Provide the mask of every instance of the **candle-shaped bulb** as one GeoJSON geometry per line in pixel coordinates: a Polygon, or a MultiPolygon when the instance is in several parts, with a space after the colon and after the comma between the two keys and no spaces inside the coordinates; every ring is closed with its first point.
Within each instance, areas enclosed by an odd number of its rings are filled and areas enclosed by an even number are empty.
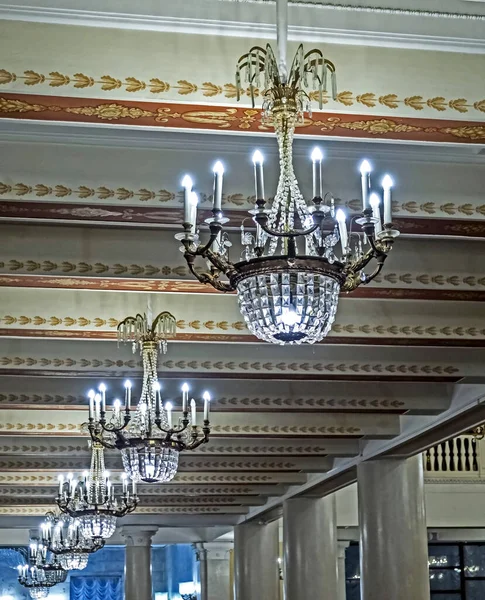
{"type": "Polygon", "coordinates": [[[361,175],[367,175],[371,173],[372,169],[370,164],[368,160],[363,160],[360,166],[360,171],[361,175]]]}
{"type": "Polygon", "coordinates": [[[98,389],[101,393],[105,393],[107,389],[106,385],[103,383],[101,383],[98,388],[98,389]]]}
{"type": "Polygon", "coordinates": [[[323,154],[319,147],[315,147],[311,155],[312,160],[313,164],[313,198],[322,198],[323,193],[322,172],[322,166],[323,154]]]}
{"type": "Polygon", "coordinates": [[[188,399],[189,385],[185,382],[182,386],[182,412],[187,414],[188,410],[188,399]]]}
{"type": "Polygon", "coordinates": [[[181,183],[183,188],[187,189],[192,190],[193,186],[193,181],[191,177],[187,174],[186,174],[183,178],[181,183]]]}
{"type": "Polygon", "coordinates": [[[194,399],[192,399],[190,403],[191,411],[191,416],[192,426],[196,427],[196,403],[194,399]]]}
{"type": "Polygon", "coordinates": [[[384,192],[383,197],[384,219],[384,223],[386,226],[392,224],[392,211],[391,190],[394,184],[393,180],[388,174],[383,177],[382,185],[384,192]]]}
{"type": "Polygon", "coordinates": [[[120,411],[121,407],[121,402],[119,399],[115,399],[113,403],[113,409],[115,413],[118,413],[120,411]]]}
{"type": "Polygon", "coordinates": [[[153,390],[157,392],[159,392],[161,390],[161,386],[159,382],[157,381],[153,383],[153,390]]]}
{"type": "Polygon", "coordinates": [[[124,385],[125,389],[125,411],[129,411],[131,403],[131,396],[132,384],[130,380],[126,380],[124,385]]]}
{"type": "Polygon", "coordinates": [[[315,147],[312,152],[311,157],[311,158],[314,163],[317,162],[321,162],[323,159],[323,154],[320,148],[319,147],[315,147]]]}
{"type": "Polygon", "coordinates": [[[126,380],[124,384],[125,389],[130,389],[131,391],[132,387],[132,384],[130,380],[126,380]]]}
{"type": "Polygon", "coordinates": [[[262,165],[264,161],[264,159],[263,154],[258,150],[257,150],[253,153],[252,160],[254,165],[262,165]]]}
{"type": "Polygon", "coordinates": [[[67,478],[70,483],[73,479],[73,473],[68,473],[67,478]]]}
{"type": "Polygon", "coordinates": [[[223,175],[224,173],[224,167],[221,161],[217,161],[214,166],[213,169],[213,173],[220,175],[223,175]]]}
{"type": "Polygon", "coordinates": [[[94,400],[96,393],[92,388],[91,391],[90,389],[87,395],[90,400],[92,399],[94,400]]]}
{"type": "Polygon", "coordinates": [[[375,234],[378,234],[382,229],[381,219],[380,212],[380,198],[375,192],[370,195],[369,202],[372,209],[373,217],[375,221],[374,228],[375,234]]]}
{"type": "Polygon", "coordinates": [[[369,198],[368,198],[370,183],[370,177],[371,167],[370,163],[366,160],[365,160],[360,164],[361,181],[362,195],[363,211],[366,211],[369,207],[369,198]]]}
{"type": "Polygon", "coordinates": [[[188,392],[189,390],[190,389],[188,384],[186,383],[184,383],[181,388],[184,393],[188,392]]]}
{"type": "Polygon", "coordinates": [[[222,207],[222,187],[223,181],[224,167],[221,161],[217,161],[213,168],[214,177],[213,192],[213,210],[216,212],[220,212],[222,207]]]}
{"type": "Polygon", "coordinates": [[[189,223],[195,228],[197,220],[197,208],[199,200],[197,193],[193,191],[190,191],[188,199],[189,209],[189,223]]]}
{"type": "Polygon", "coordinates": [[[96,393],[92,388],[88,393],[89,405],[89,419],[94,419],[95,413],[95,406],[94,401],[96,393]]]}
{"type": "Polygon", "coordinates": [[[341,243],[342,254],[345,255],[347,250],[348,241],[348,237],[346,221],[346,215],[342,209],[338,209],[335,216],[338,226],[341,243]]]}
{"type": "Polygon", "coordinates": [[[167,414],[167,419],[169,428],[171,429],[172,427],[172,414],[173,406],[171,402],[167,402],[165,405],[165,409],[167,414]]]}
{"type": "Polygon", "coordinates": [[[209,420],[209,416],[210,404],[211,397],[208,391],[205,391],[203,395],[204,405],[204,421],[208,421],[209,420]]]}

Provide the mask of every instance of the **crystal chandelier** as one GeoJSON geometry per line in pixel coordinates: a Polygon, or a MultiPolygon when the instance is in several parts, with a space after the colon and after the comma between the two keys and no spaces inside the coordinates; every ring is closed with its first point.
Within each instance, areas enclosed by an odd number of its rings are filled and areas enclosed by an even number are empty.
{"type": "Polygon", "coordinates": [[[89,394],[89,416],[88,427],[93,443],[120,450],[125,471],[133,482],[167,482],[173,479],[177,472],[180,452],[194,449],[208,441],[210,432],[209,412],[210,396],[206,391],[204,395],[203,427],[197,426],[197,407],[194,398],[189,402],[189,387],[185,383],[182,388],[182,416],[177,419],[173,412],[174,406],[170,401],[163,405],[157,373],[158,348],[165,349],[167,337],[174,337],[176,325],[174,317],[170,313],[162,312],[152,321],[149,310],[148,316],[139,314],[135,317],[128,317],[118,325],[119,341],[133,342],[133,351],[140,350],[143,368],[143,382],[140,396],[133,414],[131,410],[132,396],[132,384],[128,380],[125,384],[124,408],[119,400],[115,398],[110,415],[106,409],[106,386],[102,383],[97,394],[93,389],[89,394]]]}
{"type": "Polygon", "coordinates": [[[31,539],[29,547],[29,560],[31,565],[36,569],[43,572],[38,574],[41,576],[47,584],[52,586],[65,581],[67,577],[67,571],[63,568],[58,560],[57,556],[50,552],[45,544],[35,539],[31,539]]]}
{"type": "Polygon", "coordinates": [[[29,591],[31,598],[35,599],[46,598],[49,593],[49,589],[55,584],[47,583],[44,570],[35,566],[24,565],[20,565],[17,567],[18,571],[18,582],[29,591]]]}
{"type": "Polygon", "coordinates": [[[41,538],[42,542],[51,552],[57,556],[60,564],[65,570],[82,570],[87,566],[89,555],[104,547],[105,541],[100,537],[92,538],[85,535],[79,520],[76,520],[65,514],[57,515],[51,512],[46,515],[45,521],[41,524],[41,538]]]}
{"type": "Polygon", "coordinates": [[[59,489],[56,503],[61,512],[68,515],[79,523],[80,533],[86,538],[91,538],[100,544],[99,538],[105,540],[112,536],[116,528],[117,519],[134,511],[138,503],[138,497],[136,491],[136,482],[132,481],[132,490],[130,494],[126,477],[123,477],[121,494],[115,493],[115,485],[111,482],[109,473],[105,470],[104,455],[104,447],[95,441],[92,445],[92,453],[90,470],[85,472],[77,481],[71,472],[67,477],[59,476],[59,489]]]}
{"type": "Polygon", "coordinates": [[[383,210],[381,214],[381,199],[375,191],[371,194],[370,165],[366,160],[361,166],[363,212],[357,217],[347,218],[342,209],[336,210],[331,192],[324,193],[322,175],[322,153],[317,147],[313,152],[313,199],[310,205],[303,198],[293,169],[292,149],[295,127],[303,120],[304,110],[310,110],[310,100],[317,96],[321,110],[328,77],[331,79],[332,95],[336,96],[335,66],[316,48],[305,54],[301,45],[288,72],[286,58],[287,26],[287,0],[277,0],[279,57],[277,61],[271,46],[254,47],[237,62],[237,88],[241,90],[241,75],[245,75],[254,101],[255,88],[262,85],[263,109],[262,117],[265,123],[274,127],[278,143],[280,162],[280,176],[275,196],[268,207],[265,199],[262,155],[258,150],[253,157],[255,176],[255,208],[249,211],[256,226],[254,233],[241,228],[242,255],[237,263],[229,259],[230,242],[222,227],[229,221],[222,213],[223,165],[218,161],[214,168],[213,216],[205,221],[211,233],[206,243],[201,242],[197,225],[197,194],[193,191],[191,177],[185,176],[182,182],[185,191],[184,232],[174,236],[183,243],[181,249],[191,272],[198,280],[224,292],[236,291],[240,310],[251,333],[262,340],[279,344],[317,343],[328,334],[335,318],[340,292],[351,292],[359,286],[370,282],[379,274],[395,239],[399,234],[392,224],[391,201],[392,180],[388,175],[383,178],[383,210]],[[205,270],[196,269],[196,257],[202,257],[210,267],[205,270]]]}

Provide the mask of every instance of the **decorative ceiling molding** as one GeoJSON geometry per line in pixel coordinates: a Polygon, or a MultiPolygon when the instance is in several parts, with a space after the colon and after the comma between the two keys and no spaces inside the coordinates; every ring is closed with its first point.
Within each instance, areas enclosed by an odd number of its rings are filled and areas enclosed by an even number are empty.
{"type": "MultiPolygon", "coordinates": [[[[485,43],[479,29],[485,19],[485,15],[474,13],[464,14],[455,12],[400,8],[373,7],[326,2],[309,2],[302,0],[293,0],[292,8],[298,11],[298,25],[289,26],[289,39],[306,42],[324,40],[328,43],[395,47],[457,52],[479,53],[485,51],[485,43]],[[322,21],[321,12],[325,17],[326,28],[315,25],[322,21]],[[476,26],[470,31],[469,24],[476,26]],[[395,17],[390,24],[389,17],[395,17]]],[[[0,19],[71,25],[219,36],[275,38],[274,7],[272,2],[257,0],[245,0],[245,13],[234,9],[239,0],[205,0],[203,8],[197,0],[186,0],[181,7],[178,3],[165,3],[161,6],[151,6],[151,10],[143,12],[143,8],[137,5],[106,0],[98,5],[98,10],[92,10],[90,5],[83,9],[83,3],[77,3],[75,10],[68,0],[52,0],[47,7],[44,0],[30,0],[28,7],[20,0],[10,0],[9,4],[0,4],[0,19]]]]}
{"type": "MultiPolygon", "coordinates": [[[[184,129],[247,133],[269,133],[268,128],[261,124],[261,110],[255,109],[187,104],[120,100],[115,102],[90,98],[77,98],[62,96],[44,96],[6,93],[0,96],[0,118],[46,120],[55,122],[86,123],[95,123],[107,125],[126,125],[159,128],[184,129]]],[[[325,113],[314,113],[312,118],[307,117],[304,126],[297,127],[297,133],[303,135],[341,137],[359,139],[381,139],[443,143],[466,143],[473,144],[485,142],[485,123],[474,122],[402,117],[400,118],[353,114],[325,113]]],[[[422,105],[424,99],[416,97],[412,101],[422,105]]],[[[440,97],[432,100],[441,102],[440,97]]]]}

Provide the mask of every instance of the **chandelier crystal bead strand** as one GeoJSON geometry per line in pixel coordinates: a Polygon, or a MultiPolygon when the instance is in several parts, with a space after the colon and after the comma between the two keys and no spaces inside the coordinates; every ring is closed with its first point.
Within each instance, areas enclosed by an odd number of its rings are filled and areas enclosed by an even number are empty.
{"type": "Polygon", "coordinates": [[[92,441],[107,448],[120,450],[125,471],[133,482],[159,483],[171,481],[177,473],[180,452],[195,449],[209,440],[210,430],[209,412],[210,408],[210,396],[208,392],[203,393],[203,426],[198,425],[196,399],[189,400],[189,385],[182,385],[181,415],[177,418],[172,402],[163,403],[157,372],[158,350],[166,351],[167,339],[175,336],[176,320],[170,313],[162,312],[152,321],[150,308],[148,314],[129,317],[118,325],[119,341],[132,342],[133,351],[141,351],[143,370],[143,383],[137,405],[132,411],[132,398],[133,388],[130,381],[125,382],[124,407],[119,399],[113,400],[112,411],[108,412],[106,406],[106,386],[101,384],[97,393],[93,390],[89,394],[89,415],[88,428],[92,441]]]}
{"type": "Polygon", "coordinates": [[[310,98],[317,98],[321,110],[329,79],[332,97],[336,97],[336,68],[317,48],[305,53],[301,45],[288,71],[286,59],[287,31],[287,0],[277,0],[278,60],[270,46],[253,48],[238,60],[236,80],[239,98],[243,79],[250,89],[253,105],[256,89],[262,87],[262,121],[274,127],[279,147],[280,173],[276,194],[270,205],[266,202],[264,183],[264,156],[257,150],[253,156],[255,183],[255,208],[249,212],[255,224],[255,231],[247,231],[241,226],[242,257],[237,263],[229,259],[230,240],[223,227],[228,221],[222,211],[223,166],[218,160],[214,168],[213,216],[205,221],[210,233],[207,242],[201,242],[197,221],[197,199],[190,176],[185,176],[182,182],[185,200],[183,231],[174,237],[183,243],[181,249],[191,273],[200,281],[224,292],[236,291],[240,310],[250,332],[260,339],[277,344],[317,343],[328,334],[334,321],[340,292],[351,292],[359,286],[368,284],[379,274],[399,232],[392,224],[391,190],[394,184],[389,176],[383,178],[383,212],[380,197],[371,187],[371,166],[367,160],[361,163],[362,214],[348,219],[342,209],[335,210],[335,200],[330,192],[324,193],[322,173],[323,154],[317,147],[312,154],[313,201],[308,204],[301,194],[293,167],[292,147],[295,129],[302,121],[305,110],[310,112],[310,98]],[[205,259],[208,269],[196,268],[197,257],[205,259]]]}

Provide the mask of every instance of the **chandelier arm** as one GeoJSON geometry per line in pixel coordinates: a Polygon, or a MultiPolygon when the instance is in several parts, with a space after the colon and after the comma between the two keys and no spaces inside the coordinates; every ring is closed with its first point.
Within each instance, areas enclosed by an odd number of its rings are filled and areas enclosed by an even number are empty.
{"type": "Polygon", "coordinates": [[[293,238],[310,235],[316,231],[320,227],[325,215],[322,211],[315,211],[312,216],[315,220],[316,217],[317,222],[311,227],[305,230],[298,230],[296,229],[288,232],[282,231],[277,231],[271,228],[267,227],[268,215],[265,213],[257,213],[254,218],[255,221],[268,235],[276,237],[293,238]]]}

